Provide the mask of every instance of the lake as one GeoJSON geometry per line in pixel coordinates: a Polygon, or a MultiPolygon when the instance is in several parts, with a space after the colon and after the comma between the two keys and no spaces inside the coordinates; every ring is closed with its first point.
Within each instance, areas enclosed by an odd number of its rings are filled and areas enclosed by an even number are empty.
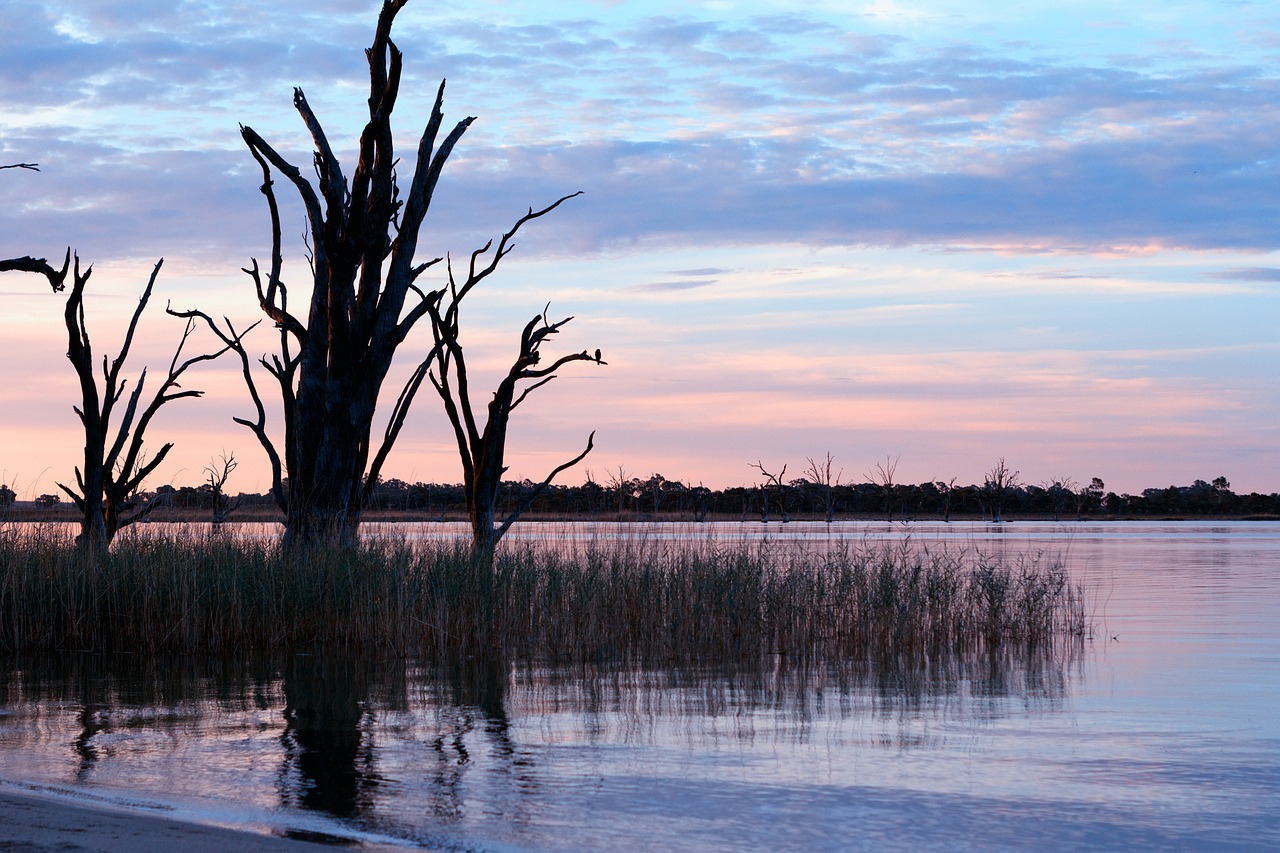
{"type": "MultiPolygon", "coordinates": [[[[19,789],[284,835],[467,851],[987,849],[1280,849],[1280,522],[1018,522],[999,526],[979,523],[651,525],[644,536],[768,538],[778,547],[822,547],[833,540],[901,537],[1001,551],[1057,553],[1090,591],[1093,631],[1082,644],[1036,655],[959,656],[929,661],[858,661],[799,670],[776,658],[753,668],[688,667],[666,670],[544,667],[497,661],[337,660],[305,655],[259,660],[105,658],[85,653],[8,661],[0,687],[0,780],[19,789]]],[[[540,541],[620,534],[607,524],[524,525],[540,541]]],[[[457,528],[404,525],[393,533],[413,537],[457,536],[457,528]]]]}

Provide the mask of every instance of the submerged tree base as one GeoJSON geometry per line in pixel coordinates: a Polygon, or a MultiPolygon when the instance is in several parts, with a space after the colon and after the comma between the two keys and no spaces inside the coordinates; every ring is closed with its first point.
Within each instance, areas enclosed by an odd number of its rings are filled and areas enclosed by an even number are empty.
{"type": "Polygon", "coordinates": [[[73,543],[51,531],[0,535],[0,649],[250,653],[294,648],[338,653],[380,651],[396,655],[488,654],[549,662],[627,661],[641,663],[745,660],[773,654],[799,661],[923,656],[1024,647],[1042,649],[1081,641],[1088,626],[1084,590],[1069,580],[1062,565],[1036,555],[997,559],[975,549],[917,545],[909,541],[810,550],[765,544],[606,539],[571,546],[551,542],[502,548],[491,565],[473,560],[469,543],[411,543],[390,539],[347,550],[288,548],[231,534],[126,537],[89,572],[73,543]]]}

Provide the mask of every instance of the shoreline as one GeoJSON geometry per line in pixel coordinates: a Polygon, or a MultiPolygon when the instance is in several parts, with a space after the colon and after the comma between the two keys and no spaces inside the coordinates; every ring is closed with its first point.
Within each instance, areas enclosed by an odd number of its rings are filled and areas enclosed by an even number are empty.
{"type": "MultiPolygon", "coordinates": [[[[955,512],[948,518],[931,515],[896,516],[891,520],[874,513],[843,513],[836,516],[832,523],[955,524],[985,523],[989,524],[1044,523],[1073,524],[1107,523],[1280,521],[1280,516],[1266,513],[1154,515],[1116,515],[1094,514],[1081,517],[1031,513],[1008,515],[998,522],[983,514],[955,512]]],[[[700,522],[689,513],[666,513],[652,514],[627,512],[587,514],[527,513],[521,517],[520,524],[599,523],[643,526],[649,524],[766,524],[780,527],[790,523],[814,524],[827,523],[824,515],[815,513],[793,513],[785,523],[777,514],[766,523],[756,516],[745,517],[740,514],[709,514],[700,522]]],[[[383,510],[366,510],[360,522],[370,525],[468,523],[466,513],[383,510]]],[[[80,516],[70,507],[48,510],[21,506],[0,512],[0,522],[79,524],[80,516]]],[[[177,524],[210,524],[208,512],[175,510],[153,513],[144,523],[177,524]]],[[[222,523],[232,529],[238,524],[285,524],[284,516],[276,512],[249,511],[235,512],[222,523]]]]}
{"type": "Polygon", "coordinates": [[[38,785],[4,781],[0,783],[0,848],[37,852],[75,850],[90,853],[134,853],[145,850],[160,853],[196,853],[214,850],[234,850],[240,853],[318,853],[340,849],[375,853],[416,849],[410,846],[313,833],[314,840],[306,840],[307,830],[295,830],[297,838],[185,819],[178,812],[167,813],[164,806],[152,806],[158,810],[154,814],[97,796],[91,790],[62,792],[51,786],[45,794],[38,785]]]}

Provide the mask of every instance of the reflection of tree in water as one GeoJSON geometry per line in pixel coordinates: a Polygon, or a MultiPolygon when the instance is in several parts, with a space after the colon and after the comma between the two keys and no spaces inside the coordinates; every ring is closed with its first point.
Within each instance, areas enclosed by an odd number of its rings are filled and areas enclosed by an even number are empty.
{"type": "Polygon", "coordinates": [[[147,657],[128,654],[103,654],[72,652],[25,656],[7,661],[8,678],[0,678],[0,707],[18,706],[23,725],[9,729],[6,747],[44,750],[53,745],[50,738],[70,749],[68,777],[79,783],[93,783],[96,769],[104,769],[111,759],[127,761],[143,740],[153,755],[165,743],[175,752],[214,708],[211,698],[229,711],[241,706],[259,682],[252,677],[244,662],[174,656],[147,657]],[[161,741],[148,736],[157,734],[164,736],[161,741]]]}
{"type": "Polygon", "coordinates": [[[367,664],[358,661],[296,655],[284,665],[282,674],[285,727],[282,737],[285,753],[285,764],[280,777],[281,795],[286,805],[302,807],[340,817],[356,817],[370,810],[372,791],[377,785],[372,737],[366,735],[366,709],[372,675],[367,664]]]}
{"type": "Polygon", "coordinates": [[[408,666],[309,656],[252,663],[186,659],[149,660],[49,656],[34,665],[14,665],[0,682],[0,703],[17,711],[3,733],[4,749],[57,754],[58,778],[94,783],[124,778],[135,754],[173,774],[201,772],[186,760],[208,754],[197,739],[211,735],[243,757],[245,747],[275,763],[285,753],[274,779],[254,778],[285,806],[316,811],[406,837],[420,838],[425,826],[462,830],[472,822],[511,827],[538,825],[567,782],[581,782],[582,761],[600,761],[601,777],[611,772],[611,755],[643,754],[607,748],[615,744],[663,749],[686,740],[696,756],[736,741],[842,750],[927,748],[958,729],[930,725],[937,720],[983,721],[1038,707],[1050,710],[1069,699],[1078,655],[1067,649],[1032,651],[1007,645],[989,649],[849,661],[801,661],[775,654],[760,660],[685,665],[608,663],[550,666],[477,658],[408,666]],[[224,723],[240,727],[245,737],[226,738],[224,723]],[[173,748],[153,736],[157,732],[175,739],[173,748]]]}
{"type": "Polygon", "coordinates": [[[430,762],[426,782],[433,813],[442,820],[456,820],[463,816],[466,797],[464,783],[476,764],[468,746],[469,737],[478,730],[488,744],[486,769],[492,771],[489,778],[512,788],[509,796],[491,797],[490,803],[503,803],[519,810],[523,805],[516,793],[536,790],[538,786],[528,755],[512,740],[507,709],[508,668],[505,662],[490,658],[471,658],[444,662],[420,676],[433,682],[436,702],[436,733],[430,742],[430,762]]]}
{"type": "Polygon", "coordinates": [[[77,782],[86,782],[99,757],[100,752],[94,741],[98,734],[110,730],[110,715],[113,699],[105,681],[93,669],[79,669],[73,677],[79,708],[76,718],[81,730],[74,741],[74,748],[79,760],[75,776],[77,782]]]}

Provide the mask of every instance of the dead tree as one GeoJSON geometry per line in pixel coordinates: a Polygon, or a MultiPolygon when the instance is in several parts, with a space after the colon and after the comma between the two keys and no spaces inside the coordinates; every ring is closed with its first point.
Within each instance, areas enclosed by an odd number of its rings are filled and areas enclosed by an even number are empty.
{"type": "Polygon", "coordinates": [[[781,478],[786,475],[786,464],[776,476],[768,472],[763,466],[761,460],[755,463],[751,463],[751,467],[758,469],[765,478],[765,483],[760,487],[763,501],[762,518],[762,523],[768,523],[769,517],[769,510],[768,493],[771,486],[777,489],[779,510],[784,524],[790,521],[789,514],[786,508],[785,499],[785,487],[781,478]]]}
{"type": "Polygon", "coordinates": [[[695,522],[704,523],[711,508],[715,494],[700,481],[698,486],[689,489],[692,502],[693,513],[695,522]]]}
{"type": "Polygon", "coordinates": [[[483,428],[473,406],[469,374],[460,336],[460,302],[481,282],[494,272],[501,260],[513,249],[512,240],[524,223],[547,214],[578,193],[573,193],[540,210],[529,209],[502,237],[491,255],[492,241],[471,253],[465,280],[458,281],[449,262],[447,286],[424,295],[422,303],[430,319],[435,344],[411,378],[394,411],[387,432],[391,436],[402,427],[405,412],[424,378],[436,389],[453,429],[463,471],[463,485],[476,556],[490,558],[498,542],[558,474],[578,463],[593,449],[594,431],[589,435],[585,450],[557,466],[498,521],[497,497],[505,467],[505,455],[510,416],[531,392],[555,379],[557,370],[574,361],[588,361],[604,366],[600,350],[567,354],[544,364],[540,347],[574,318],[568,317],[553,323],[547,317],[549,305],[527,322],[521,332],[518,355],[487,403],[483,428]]]}
{"type": "Polygon", "coordinates": [[[893,502],[895,486],[895,475],[899,457],[887,458],[884,463],[877,462],[873,468],[868,474],[868,478],[881,489],[886,520],[890,522],[893,520],[893,502]]]}
{"type": "Polygon", "coordinates": [[[182,316],[200,317],[241,356],[245,380],[258,413],[256,420],[236,419],[254,432],[272,466],[272,493],[286,517],[286,541],[348,546],[355,543],[360,519],[404,416],[400,406],[379,447],[371,439],[376,402],[396,350],[430,306],[425,298],[406,307],[409,292],[424,296],[413,282],[439,259],[416,262],[419,234],[447,158],[474,118],[460,120],[436,146],[443,122],[443,81],[415,153],[413,177],[402,197],[390,120],[401,86],[402,53],[390,38],[393,21],[407,0],[389,0],[382,5],[372,45],[366,51],[370,81],[367,122],[359,139],[359,159],[349,180],[301,89],[294,89],[293,104],[313,139],[317,187],[251,128],[241,127],[242,138],[260,167],[272,232],[271,264],[264,272],[255,259],[245,272],[252,278],[261,309],[279,330],[278,353],[260,360],[278,386],[283,408],[283,453],[278,452],[266,429],[265,410],[251,375],[249,358],[229,320],[223,328],[199,311],[183,312],[182,316]],[[272,171],[293,185],[305,210],[310,238],[311,290],[302,312],[295,309],[282,274],[281,225],[272,171]]]}
{"type": "Polygon", "coordinates": [[[844,471],[839,471],[833,475],[834,460],[830,452],[827,452],[825,460],[819,461],[808,457],[808,467],[805,472],[805,476],[811,489],[817,494],[825,515],[825,520],[828,524],[833,522],[834,514],[834,489],[839,486],[844,471]]]}
{"type": "Polygon", "coordinates": [[[620,464],[616,474],[608,472],[607,491],[613,493],[616,497],[616,511],[620,521],[628,507],[628,500],[635,497],[635,484],[637,480],[626,475],[624,467],[620,464]]]}
{"type": "Polygon", "coordinates": [[[1047,481],[1043,481],[1041,485],[1050,501],[1054,516],[1054,521],[1060,521],[1064,512],[1074,496],[1077,484],[1073,478],[1064,476],[1047,481]]]}
{"type": "Polygon", "coordinates": [[[211,498],[212,508],[212,528],[217,531],[239,505],[239,500],[232,502],[225,493],[225,487],[230,475],[238,465],[233,454],[228,455],[224,452],[219,459],[212,459],[204,471],[211,498]]]}
{"type": "Polygon", "coordinates": [[[58,486],[71,498],[82,516],[81,531],[76,541],[92,553],[105,550],[118,531],[144,517],[157,506],[154,501],[136,509],[130,499],[145,479],[161,464],[174,445],[166,442],[151,460],[145,459],[143,452],[144,433],[161,406],[176,399],[202,396],[202,391],[182,388],[178,381],[190,366],[219,357],[227,348],[181,360],[183,350],[195,324],[189,320],[172,357],[165,378],[145,408],[141,408],[146,379],[145,367],[126,400],[118,425],[110,423],[128,382],[120,377],[140,320],[152,294],[163,260],[157,261],[132,316],[123,342],[115,359],[102,358],[102,389],[94,376],[95,360],[85,320],[83,297],[93,267],[81,271],[79,259],[69,248],[62,268],[56,271],[42,259],[17,258],[18,266],[3,266],[14,262],[0,262],[0,269],[21,269],[46,275],[55,293],[65,289],[67,276],[71,272],[71,286],[63,313],[68,339],[67,355],[79,379],[82,403],[74,408],[82,424],[85,444],[82,466],[75,468],[76,489],[58,482],[58,486]]]}
{"type": "Polygon", "coordinates": [[[957,478],[953,477],[948,481],[935,481],[934,485],[940,496],[942,507],[942,519],[945,523],[949,523],[953,500],[957,492],[956,483],[957,478]]]}
{"type": "Polygon", "coordinates": [[[1003,457],[1000,457],[996,465],[985,476],[983,485],[980,490],[980,495],[987,507],[993,522],[998,523],[1003,522],[1003,511],[1008,498],[1016,488],[1020,485],[1019,472],[1010,470],[1007,466],[1003,457]]]}

